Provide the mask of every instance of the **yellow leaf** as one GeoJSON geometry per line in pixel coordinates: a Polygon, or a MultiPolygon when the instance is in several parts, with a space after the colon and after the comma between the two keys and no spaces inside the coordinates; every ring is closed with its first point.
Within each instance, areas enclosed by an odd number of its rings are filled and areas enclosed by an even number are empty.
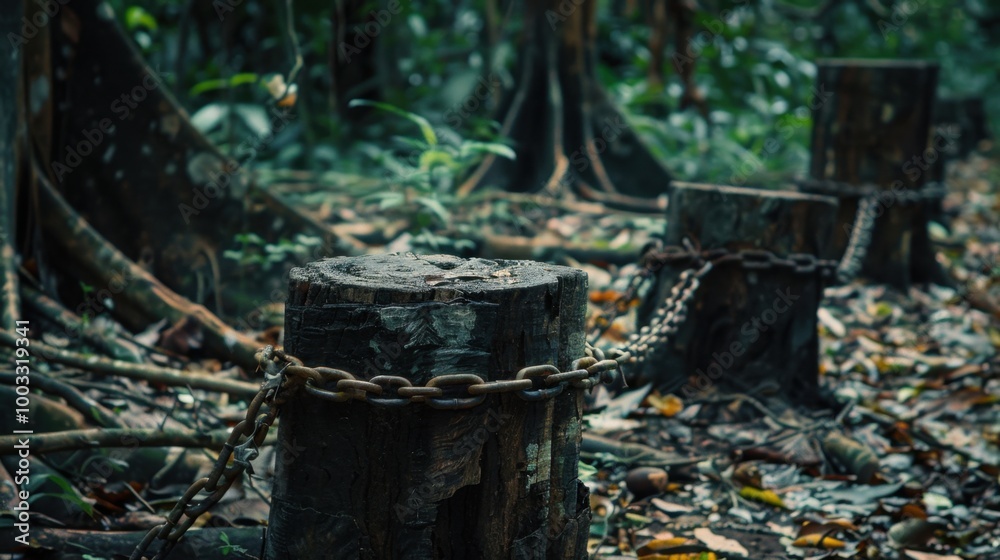
{"type": "Polygon", "coordinates": [[[661,396],[655,392],[647,396],[647,400],[649,404],[658,409],[665,417],[671,417],[683,410],[684,406],[682,400],[678,397],[672,394],[661,396]]]}
{"type": "Polygon", "coordinates": [[[815,533],[800,537],[793,542],[792,545],[800,548],[810,547],[828,549],[840,549],[846,546],[844,542],[828,536],[824,538],[824,534],[820,533],[815,533]]]}
{"type": "Polygon", "coordinates": [[[673,538],[655,539],[643,545],[637,549],[637,553],[641,556],[663,551],[665,549],[672,548],[686,544],[688,539],[681,537],[671,537],[673,538]]]}
{"type": "Polygon", "coordinates": [[[740,490],[740,496],[746,499],[757,501],[781,508],[786,508],[786,507],[782,500],[777,494],[770,490],[763,490],[747,486],[740,490]]]}

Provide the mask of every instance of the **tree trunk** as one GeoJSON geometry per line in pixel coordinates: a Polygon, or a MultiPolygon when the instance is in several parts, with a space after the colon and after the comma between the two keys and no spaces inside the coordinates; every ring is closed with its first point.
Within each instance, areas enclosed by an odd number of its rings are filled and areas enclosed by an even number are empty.
{"type": "MultiPolygon", "coordinates": [[[[937,277],[934,256],[921,238],[926,237],[927,217],[920,204],[911,204],[893,192],[914,193],[928,181],[928,168],[938,154],[927,151],[931,114],[938,69],[936,65],[919,61],[828,60],[819,62],[817,81],[822,97],[815,102],[810,173],[812,178],[857,186],[872,185],[882,191],[872,238],[861,273],[873,280],[904,288],[914,281],[927,281],[937,277]]],[[[847,247],[860,196],[845,189],[835,187],[815,191],[840,197],[839,223],[834,236],[834,245],[839,255],[847,247]]]]}
{"type": "MultiPolygon", "coordinates": [[[[15,243],[17,227],[16,213],[17,203],[17,154],[21,153],[17,142],[21,137],[18,133],[21,125],[18,80],[21,69],[21,47],[14,47],[9,40],[3,51],[5,58],[0,66],[0,328],[12,330],[16,327],[15,321],[21,319],[17,272],[18,260],[16,256],[15,243]]],[[[15,0],[0,15],[0,35],[6,38],[10,35],[18,36],[21,32],[22,2],[15,0]]]]}
{"type": "MultiPolygon", "coordinates": [[[[585,558],[590,515],[587,490],[577,476],[583,391],[568,389],[553,398],[529,403],[510,393],[487,396],[482,404],[459,410],[439,410],[422,402],[387,408],[372,402],[327,402],[305,392],[296,393],[283,407],[278,439],[304,451],[276,466],[267,555],[268,560],[336,558],[585,558]]],[[[550,363],[564,368],[583,353],[586,274],[572,269],[523,261],[462,260],[455,257],[394,254],[320,261],[293,271],[286,315],[286,349],[309,365],[325,365],[353,372],[360,380],[382,375],[402,376],[418,386],[441,374],[472,373],[486,380],[509,379],[524,366],[550,363]]],[[[448,399],[469,399],[469,392],[460,387],[448,399]]]]}
{"type": "MultiPolygon", "coordinates": [[[[677,391],[686,396],[707,391],[715,384],[745,392],[771,385],[790,396],[807,398],[815,394],[818,372],[817,312],[824,286],[820,271],[809,273],[794,272],[789,268],[753,269],[734,261],[722,262],[707,274],[688,309],[687,318],[677,335],[669,340],[666,347],[652,348],[650,357],[635,370],[637,383],[651,382],[670,391],[677,391]]],[[[829,241],[836,222],[836,199],[798,193],[674,182],[671,186],[665,245],[680,247],[686,239],[702,251],[722,249],[729,251],[764,250],[783,258],[793,254],[808,254],[824,260],[830,257],[829,241]]],[[[660,269],[654,296],[639,317],[643,325],[677,282],[682,268],[667,264],[660,269]]]]}
{"type": "Polygon", "coordinates": [[[517,157],[514,161],[490,156],[460,187],[458,192],[467,193],[480,186],[498,186],[517,192],[544,190],[554,195],[568,188],[582,197],[616,205],[652,209],[656,206],[648,200],[664,193],[670,180],[670,174],[647,150],[599,85],[596,75],[595,37],[596,33],[596,0],[571,3],[558,0],[528,2],[517,87],[500,103],[501,133],[513,142],[517,157]]]}
{"type": "MultiPolygon", "coordinates": [[[[256,188],[246,169],[274,137],[248,137],[237,147],[238,161],[229,161],[190,124],[186,112],[179,107],[157,70],[149,68],[119,27],[107,3],[89,0],[60,4],[58,12],[25,47],[26,71],[23,82],[26,98],[30,157],[71,206],[106,239],[135,263],[140,263],[173,290],[199,303],[209,303],[216,313],[244,314],[262,303],[270,303],[269,295],[282,281],[264,271],[242,266],[227,266],[222,251],[239,247],[234,238],[238,233],[253,232],[272,243],[301,233],[321,238],[325,243],[324,253],[311,258],[335,254],[339,248],[329,230],[303,219],[269,194],[256,188]]],[[[81,301],[79,279],[103,288],[96,277],[67,278],[66,263],[82,267],[78,256],[66,251],[48,235],[43,241],[46,261],[38,263],[47,288],[69,301],[81,301]]],[[[270,115],[275,135],[296,118],[294,114],[273,109],[270,115]]],[[[39,8],[30,2],[32,13],[39,8]]]]}

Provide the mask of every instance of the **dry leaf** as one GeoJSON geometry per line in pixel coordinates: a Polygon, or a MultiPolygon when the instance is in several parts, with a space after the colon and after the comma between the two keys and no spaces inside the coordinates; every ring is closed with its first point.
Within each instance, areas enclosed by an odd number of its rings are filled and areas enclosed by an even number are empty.
{"type": "Polygon", "coordinates": [[[655,392],[647,397],[647,402],[652,406],[659,410],[661,414],[667,417],[672,417],[682,411],[684,407],[682,400],[678,397],[672,394],[662,396],[655,392]]]}
{"type": "Polygon", "coordinates": [[[762,490],[748,486],[744,486],[739,492],[740,496],[744,498],[764,503],[781,508],[786,508],[785,504],[779,496],[774,492],[770,490],[762,490]]]}
{"type": "Polygon", "coordinates": [[[792,542],[792,546],[803,548],[812,547],[812,548],[835,549],[845,548],[846,544],[842,541],[828,536],[824,538],[824,533],[813,533],[815,534],[806,535],[798,538],[792,542]]]}
{"type": "Polygon", "coordinates": [[[714,534],[709,528],[698,528],[693,531],[694,536],[710,548],[717,552],[726,552],[743,556],[749,556],[747,549],[741,545],[738,541],[714,534]]]}

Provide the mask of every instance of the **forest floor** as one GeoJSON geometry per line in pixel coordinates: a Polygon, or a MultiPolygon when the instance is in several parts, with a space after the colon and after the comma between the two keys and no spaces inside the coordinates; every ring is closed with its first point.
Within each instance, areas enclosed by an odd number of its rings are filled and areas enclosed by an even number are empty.
{"type": "MultiPolygon", "coordinates": [[[[1000,157],[975,155],[952,166],[944,208],[950,224],[931,226],[941,262],[955,277],[956,287],[920,286],[905,293],[859,281],[828,289],[820,312],[822,408],[808,409],[782,404],[767,394],[706,394],[696,399],[660,394],[647,387],[597,391],[586,416],[588,434],[653,448],[652,454],[624,455],[583,445],[594,516],[591,545],[595,558],[808,558],[853,557],[923,560],[1000,557],[1000,359],[1000,198],[1000,157]]],[[[268,185],[353,243],[358,252],[418,250],[498,258],[532,258],[577,266],[589,272],[591,287],[591,327],[598,325],[636,270],[641,249],[663,225],[658,215],[624,213],[583,202],[556,201],[545,196],[486,193],[446,204],[414,203],[406,193],[398,206],[362,195],[379,189],[370,183],[340,194],[317,188],[315,175],[272,172],[268,185]],[[414,234],[414,221],[440,226],[414,234]]],[[[214,454],[196,447],[123,447],[95,455],[89,450],[65,451],[31,458],[40,496],[34,503],[37,551],[63,551],[62,558],[103,558],[97,531],[133,531],[136,536],[158,523],[191,482],[212,466],[214,454]]],[[[205,432],[233,426],[246,411],[237,398],[196,388],[167,391],[159,384],[53,365],[35,432],[94,426],[205,432]]],[[[214,529],[208,543],[220,551],[242,552],[266,521],[275,455],[294,451],[268,447],[258,460],[253,485],[239,482],[197,526],[214,529]]],[[[211,360],[189,363],[176,354],[199,343],[183,326],[160,327],[122,340],[139,348],[150,364],[213,371],[221,378],[239,379],[239,371],[211,360]],[[166,346],[176,353],[149,350],[166,346]]],[[[619,345],[636,327],[635,307],[612,321],[596,345],[607,348],[619,345]]],[[[5,461],[0,477],[0,499],[11,502],[11,463],[5,461]]],[[[73,352],[64,338],[51,333],[40,341],[73,352]]]]}

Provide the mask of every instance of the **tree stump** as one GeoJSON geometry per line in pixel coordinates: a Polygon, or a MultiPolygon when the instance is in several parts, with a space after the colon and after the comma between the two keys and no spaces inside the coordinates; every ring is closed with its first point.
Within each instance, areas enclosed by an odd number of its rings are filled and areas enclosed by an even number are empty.
{"type": "Polygon", "coordinates": [[[921,282],[941,277],[927,238],[927,212],[923,201],[913,200],[912,196],[929,180],[928,169],[939,154],[928,146],[931,109],[934,99],[938,68],[935,64],[921,61],[825,60],[818,62],[817,85],[823,96],[814,103],[810,175],[814,180],[803,182],[802,190],[837,196],[840,200],[839,218],[833,242],[837,255],[843,255],[849,240],[863,188],[877,188],[880,202],[873,211],[877,219],[861,273],[873,280],[906,289],[913,281],[921,282]]]}
{"type": "MultiPolygon", "coordinates": [[[[638,383],[651,382],[665,390],[688,396],[705,392],[714,384],[744,392],[772,384],[789,396],[808,398],[816,391],[818,371],[817,311],[824,287],[818,273],[798,273],[789,268],[747,269],[738,261],[720,262],[703,280],[688,308],[687,317],[677,335],[669,339],[665,347],[652,348],[650,357],[635,371],[638,383]]],[[[769,251],[782,258],[799,252],[825,259],[830,256],[830,237],[836,222],[836,198],[789,192],[675,182],[671,185],[665,237],[666,246],[681,246],[686,239],[703,251],[722,249],[732,253],[747,250],[769,251]]],[[[667,264],[659,270],[654,296],[639,317],[643,325],[677,282],[683,267],[667,264]]]]}
{"type": "MultiPolygon", "coordinates": [[[[387,407],[364,401],[328,402],[300,390],[282,408],[278,441],[290,452],[277,464],[267,545],[267,559],[375,558],[585,558],[590,516],[588,492],[577,476],[584,391],[568,388],[554,398],[528,402],[511,393],[485,395],[482,403],[463,410],[439,410],[424,402],[387,407]]],[[[381,375],[403,376],[419,387],[437,375],[456,373],[476,374],[486,381],[512,378],[524,366],[549,363],[563,369],[583,355],[587,278],[581,270],[530,262],[393,254],[323,260],[292,271],[286,316],[286,349],[312,367],[322,365],[349,371],[362,380],[381,375]]]]}

